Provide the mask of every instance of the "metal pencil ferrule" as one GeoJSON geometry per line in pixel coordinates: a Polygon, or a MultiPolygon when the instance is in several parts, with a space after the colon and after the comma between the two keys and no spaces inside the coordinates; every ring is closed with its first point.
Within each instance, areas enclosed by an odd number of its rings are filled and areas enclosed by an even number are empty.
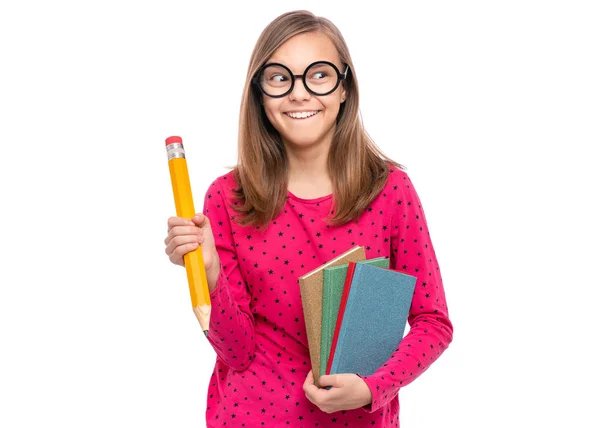
{"type": "Polygon", "coordinates": [[[172,143],[174,144],[169,144],[166,148],[169,162],[171,159],[178,158],[185,158],[185,151],[182,143],[172,143]]]}

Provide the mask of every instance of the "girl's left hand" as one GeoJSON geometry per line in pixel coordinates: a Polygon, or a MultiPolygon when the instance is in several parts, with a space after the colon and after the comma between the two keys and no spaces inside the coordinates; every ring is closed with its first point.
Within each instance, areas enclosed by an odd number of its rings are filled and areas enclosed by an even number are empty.
{"type": "Polygon", "coordinates": [[[318,388],[314,383],[312,369],[307,376],[303,386],[307,399],[318,407],[324,412],[331,413],[343,410],[350,410],[362,407],[371,403],[372,399],[372,395],[370,390],[366,383],[357,374],[344,374],[324,375],[319,378],[319,383],[323,388],[318,388]],[[324,388],[326,386],[332,386],[329,390],[324,388]]]}

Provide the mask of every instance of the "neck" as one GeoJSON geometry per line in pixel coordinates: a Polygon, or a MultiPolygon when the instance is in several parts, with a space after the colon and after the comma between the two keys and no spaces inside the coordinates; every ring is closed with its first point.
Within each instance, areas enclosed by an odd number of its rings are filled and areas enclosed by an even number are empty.
{"type": "Polygon", "coordinates": [[[297,196],[310,198],[326,195],[332,193],[332,184],[330,175],[328,169],[329,144],[320,144],[307,147],[300,147],[288,145],[287,149],[287,155],[289,164],[288,189],[297,196]]]}
{"type": "Polygon", "coordinates": [[[329,149],[328,147],[314,147],[310,148],[304,148],[300,150],[287,150],[287,154],[289,163],[290,179],[294,178],[307,179],[329,176],[328,172],[327,164],[329,149]]]}
{"type": "Polygon", "coordinates": [[[328,164],[328,158],[333,137],[335,130],[335,125],[322,138],[322,139],[311,144],[293,144],[284,140],[284,143],[289,164],[289,178],[310,179],[329,177],[328,164]]]}

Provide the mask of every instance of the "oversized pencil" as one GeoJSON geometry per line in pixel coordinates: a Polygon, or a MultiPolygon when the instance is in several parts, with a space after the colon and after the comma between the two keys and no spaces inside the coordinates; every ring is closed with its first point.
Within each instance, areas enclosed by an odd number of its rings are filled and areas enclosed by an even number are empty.
{"type": "MultiPolygon", "coordinates": [[[[181,137],[173,136],[166,139],[166,147],[171,180],[177,216],[191,219],[195,213],[184,149],[181,137]]],[[[211,307],[209,292],[201,245],[194,250],[184,255],[184,261],[193,309],[206,337],[208,333],[211,307]]]]}

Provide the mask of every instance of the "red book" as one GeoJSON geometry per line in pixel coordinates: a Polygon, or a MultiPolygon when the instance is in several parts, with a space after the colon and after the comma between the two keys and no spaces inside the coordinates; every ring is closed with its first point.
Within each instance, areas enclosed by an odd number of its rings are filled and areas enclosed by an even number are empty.
{"type": "Polygon", "coordinates": [[[329,376],[331,368],[336,347],[339,333],[341,327],[351,285],[355,269],[356,263],[354,262],[349,262],[342,296],[340,303],[340,307],[333,336],[331,348],[326,371],[326,374],[329,376]]]}

